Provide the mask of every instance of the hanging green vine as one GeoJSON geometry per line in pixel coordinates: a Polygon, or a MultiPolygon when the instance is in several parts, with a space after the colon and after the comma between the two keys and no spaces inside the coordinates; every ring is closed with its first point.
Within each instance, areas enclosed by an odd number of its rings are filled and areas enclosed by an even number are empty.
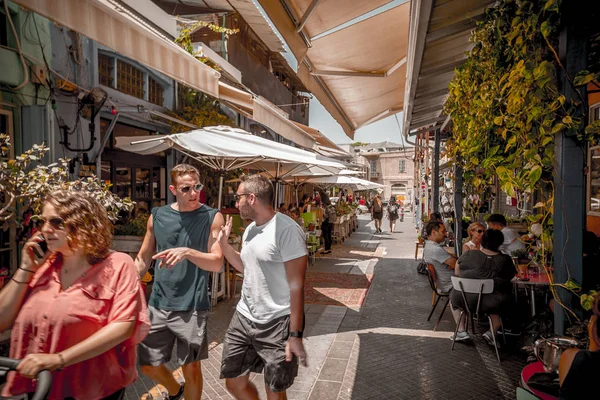
{"type": "MultiPolygon", "coordinates": [[[[459,161],[464,171],[464,185],[469,194],[482,195],[496,175],[502,190],[524,205],[537,192],[539,200],[529,218],[530,222],[539,222],[542,226],[540,261],[546,267],[551,264],[553,225],[554,190],[553,183],[554,153],[554,137],[559,132],[564,131],[566,135],[576,135],[582,144],[597,139],[600,128],[593,126],[582,135],[579,129],[582,119],[575,118],[575,109],[560,93],[557,86],[557,70],[562,67],[556,53],[559,21],[559,0],[535,1],[502,0],[497,7],[487,10],[484,18],[473,32],[471,40],[474,44],[465,63],[457,71],[455,77],[449,86],[449,93],[444,112],[452,116],[453,132],[447,143],[449,157],[459,161]]],[[[571,82],[574,86],[586,84],[599,77],[595,72],[583,71],[571,82]]],[[[574,292],[578,287],[570,278],[565,284],[552,284],[553,296],[560,302],[555,291],[558,285],[574,292]]]]}
{"type": "Polygon", "coordinates": [[[189,53],[200,59],[204,62],[201,55],[194,51],[192,39],[191,35],[199,29],[205,27],[217,33],[223,33],[226,38],[239,32],[238,28],[232,29],[223,27],[203,21],[196,21],[193,23],[184,23],[180,22],[181,29],[180,34],[174,41],[189,53]]]}

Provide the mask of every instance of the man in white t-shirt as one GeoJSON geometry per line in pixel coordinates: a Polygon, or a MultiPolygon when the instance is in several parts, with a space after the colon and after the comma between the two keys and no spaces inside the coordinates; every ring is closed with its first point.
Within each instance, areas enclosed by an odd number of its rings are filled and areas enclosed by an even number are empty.
{"type": "Polygon", "coordinates": [[[507,255],[512,256],[514,251],[517,250],[525,249],[525,244],[521,241],[519,236],[517,232],[511,228],[507,227],[507,222],[505,217],[501,214],[493,214],[488,217],[487,222],[486,220],[489,229],[499,230],[503,233],[504,239],[503,243],[499,248],[501,252],[507,255]]]}
{"type": "Polygon", "coordinates": [[[306,354],[302,343],[304,320],[304,283],[307,264],[307,249],[304,232],[295,221],[283,214],[276,212],[272,207],[274,193],[272,184],[262,175],[242,176],[236,195],[241,218],[253,220],[244,232],[241,252],[236,252],[228,242],[232,223],[229,217],[218,238],[224,255],[232,266],[244,274],[241,297],[224,340],[220,378],[225,378],[228,391],[237,399],[258,399],[257,389],[249,379],[250,372],[260,373],[264,371],[265,386],[268,399],[285,399],[285,392],[293,383],[298,371],[298,361],[306,367],[306,354]]]}

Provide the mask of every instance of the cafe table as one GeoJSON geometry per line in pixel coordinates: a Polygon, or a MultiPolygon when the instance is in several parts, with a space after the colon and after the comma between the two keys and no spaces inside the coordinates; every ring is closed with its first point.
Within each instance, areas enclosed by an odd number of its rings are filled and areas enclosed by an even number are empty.
{"type": "Polygon", "coordinates": [[[515,292],[516,294],[516,286],[519,285],[531,286],[529,289],[530,300],[531,316],[535,316],[535,312],[536,308],[535,303],[535,292],[534,287],[537,286],[550,286],[550,281],[548,276],[544,269],[540,271],[540,272],[534,275],[528,275],[528,279],[524,280],[519,278],[516,275],[512,280],[515,292]]]}

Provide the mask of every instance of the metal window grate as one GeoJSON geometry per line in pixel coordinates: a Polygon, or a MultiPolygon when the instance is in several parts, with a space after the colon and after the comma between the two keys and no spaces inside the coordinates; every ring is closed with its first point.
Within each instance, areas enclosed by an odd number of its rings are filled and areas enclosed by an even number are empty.
{"type": "Polygon", "coordinates": [[[154,104],[161,106],[163,105],[163,89],[161,85],[156,81],[150,77],[148,79],[148,101],[154,104]]]}
{"type": "Polygon", "coordinates": [[[142,71],[127,63],[117,59],[117,90],[141,99],[144,99],[144,77],[142,71]]]}
{"type": "Polygon", "coordinates": [[[100,53],[98,55],[99,84],[109,87],[114,87],[114,74],[113,76],[114,68],[114,58],[100,53]]]}

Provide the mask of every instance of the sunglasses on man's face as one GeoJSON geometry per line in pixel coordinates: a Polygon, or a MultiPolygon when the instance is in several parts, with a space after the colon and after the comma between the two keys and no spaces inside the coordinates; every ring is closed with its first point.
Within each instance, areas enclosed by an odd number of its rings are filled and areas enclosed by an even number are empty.
{"type": "Polygon", "coordinates": [[[199,183],[193,186],[183,186],[178,189],[183,193],[188,193],[193,187],[194,191],[198,192],[202,190],[203,186],[201,183],[199,183]]]}
{"type": "Polygon", "coordinates": [[[234,201],[239,202],[239,201],[241,198],[241,197],[250,195],[252,193],[241,193],[239,194],[234,194],[233,199],[234,197],[234,201]]]}
{"type": "Polygon", "coordinates": [[[63,230],[65,227],[65,222],[62,218],[58,217],[54,217],[47,220],[42,218],[38,218],[35,223],[38,229],[40,230],[45,226],[46,222],[50,223],[51,227],[56,230],[63,230]]]}

